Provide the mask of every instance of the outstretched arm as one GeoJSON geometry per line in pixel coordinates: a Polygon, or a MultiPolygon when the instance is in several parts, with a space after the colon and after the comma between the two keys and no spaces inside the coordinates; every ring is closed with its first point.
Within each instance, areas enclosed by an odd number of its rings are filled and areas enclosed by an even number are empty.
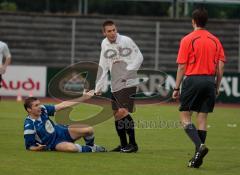
{"type": "Polygon", "coordinates": [[[71,107],[80,103],[91,98],[94,94],[94,90],[92,90],[88,91],[84,90],[83,95],[80,97],[72,100],[64,101],[60,103],[55,105],[55,111],[58,111],[66,108],[71,107]]]}

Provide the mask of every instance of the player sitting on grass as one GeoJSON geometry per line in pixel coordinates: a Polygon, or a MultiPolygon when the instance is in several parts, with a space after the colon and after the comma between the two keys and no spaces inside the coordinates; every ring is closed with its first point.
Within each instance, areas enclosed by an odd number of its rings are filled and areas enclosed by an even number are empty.
{"type": "Polygon", "coordinates": [[[47,150],[69,152],[104,152],[106,151],[104,147],[95,145],[94,140],[93,128],[89,126],[79,125],[76,124],[67,126],[54,123],[48,116],[54,116],[55,112],[78,104],[90,98],[95,94],[93,90],[88,92],[84,91],[82,97],[78,98],[73,101],[64,101],[58,104],[54,105],[41,105],[40,100],[34,97],[30,97],[25,100],[24,106],[28,114],[27,118],[25,119],[24,126],[24,136],[26,149],[33,151],[38,151],[47,150]],[[85,145],[74,144],[75,141],[81,138],[82,136],[87,144],[85,145]]]}

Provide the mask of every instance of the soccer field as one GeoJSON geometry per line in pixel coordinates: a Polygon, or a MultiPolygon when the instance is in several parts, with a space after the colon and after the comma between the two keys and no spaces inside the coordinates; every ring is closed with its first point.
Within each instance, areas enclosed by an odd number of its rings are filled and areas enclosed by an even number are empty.
{"type": "MultiPolygon", "coordinates": [[[[137,105],[137,112],[133,115],[134,119],[137,124],[136,135],[138,144],[140,149],[138,153],[128,154],[106,152],[108,153],[84,153],[34,152],[26,151],[24,146],[23,133],[23,122],[26,114],[21,103],[9,100],[0,102],[0,175],[31,174],[51,175],[54,174],[69,175],[73,174],[80,175],[86,174],[87,175],[120,175],[127,174],[136,175],[140,174],[159,175],[172,175],[176,174],[189,175],[196,175],[200,174],[214,175],[225,174],[234,175],[240,172],[240,113],[240,108],[216,107],[214,113],[210,114],[208,135],[206,143],[211,150],[204,160],[203,166],[198,169],[193,169],[187,168],[187,163],[194,153],[193,145],[182,129],[178,127],[178,113],[177,106],[171,105],[137,105]]],[[[119,141],[115,130],[113,126],[113,118],[106,121],[95,126],[96,143],[105,146],[109,150],[118,145],[119,141]]],[[[92,106],[83,105],[77,107],[73,112],[74,119],[82,119],[81,115],[85,116],[96,112],[100,108],[92,106]]]]}

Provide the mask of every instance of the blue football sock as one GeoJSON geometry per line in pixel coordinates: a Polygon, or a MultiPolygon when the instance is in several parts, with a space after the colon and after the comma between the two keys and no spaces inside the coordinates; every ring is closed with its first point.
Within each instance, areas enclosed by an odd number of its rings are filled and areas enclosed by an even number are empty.
{"type": "Polygon", "coordinates": [[[94,135],[93,134],[89,136],[85,136],[84,138],[86,145],[90,146],[94,146],[94,135]]]}
{"type": "Polygon", "coordinates": [[[87,146],[78,145],[80,144],[75,144],[78,149],[78,152],[92,152],[92,148],[91,147],[86,145],[87,146]]]}

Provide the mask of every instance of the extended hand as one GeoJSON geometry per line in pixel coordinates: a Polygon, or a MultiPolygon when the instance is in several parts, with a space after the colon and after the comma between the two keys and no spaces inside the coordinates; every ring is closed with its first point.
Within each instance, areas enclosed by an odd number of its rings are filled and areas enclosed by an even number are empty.
{"type": "Polygon", "coordinates": [[[83,94],[83,98],[87,100],[88,99],[89,99],[94,96],[94,90],[87,91],[89,90],[84,89],[83,94]]]}
{"type": "Polygon", "coordinates": [[[98,96],[102,95],[102,92],[97,92],[94,94],[98,96]]]}
{"type": "Polygon", "coordinates": [[[42,145],[38,143],[35,144],[37,144],[36,149],[40,151],[41,150],[45,150],[43,149],[47,146],[46,145],[42,145]]]}

